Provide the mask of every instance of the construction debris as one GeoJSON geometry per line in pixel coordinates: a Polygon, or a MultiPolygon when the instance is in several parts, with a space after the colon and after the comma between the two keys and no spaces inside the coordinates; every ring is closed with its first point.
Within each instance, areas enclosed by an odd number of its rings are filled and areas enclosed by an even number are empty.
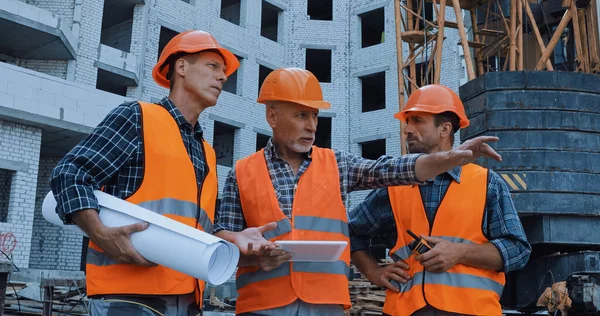
{"type": "MultiPolygon", "coordinates": [[[[345,311],[345,315],[351,316],[372,315],[381,315],[383,310],[383,304],[384,306],[386,292],[385,288],[374,285],[351,264],[351,268],[355,271],[354,278],[349,283],[350,298],[352,305],[351,309],[345,311]]],[[[394,262],[390,260],[379,262],[382,267],[394,262]]]]}
{"type": "Polygon", "coordinates": [[[559,310],[562,316],[567,316],[567,312],[571,307],[572,301],[569,296],[567,288],[567,282],[565,281],[554,283],[551,288],[549,287],[545,289],[545,290],[537,302],[537,306],[543,307],[547,307],[550,313],[555,313],[555,311],[559,310]]]}
{"type": "Polygon", "coordinates": [[[84,293],[83,287],[79,288],[75,286],[60,286],[52,287],[52,312],[48,311],[44,312],[44,289],[40,287],[40,283],[31,283],[12,281],[7,287],[5,300],[4,315],[89,315],[86,308],[88,301],[84,293]]]}

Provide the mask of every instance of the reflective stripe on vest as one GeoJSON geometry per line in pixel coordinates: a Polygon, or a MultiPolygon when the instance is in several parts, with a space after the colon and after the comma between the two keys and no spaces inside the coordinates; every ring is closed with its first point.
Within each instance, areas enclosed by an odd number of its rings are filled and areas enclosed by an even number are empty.
{"type": "MultiPolygon", "coordinates": [[[[272,222],[278,222],[276,229],[263,233],[264,238],[272,241],[283,240],[307,240],[344,241],[349,242],[346,211],[341,198],[339,173],[335,153],[328,149],[313,147],[312,160],[306,171],[299,179],[292,206],[292,220],[288,219],[280,208],[266,162],[263,150],[236,162],[236,173],[242,210],[248,227],[257,227],[272,222]]],[[[269,310],[287,305],[298,299],[310,304],[338,304],[350,308],[348,285],[350,253],[348,245],[337,262],[298,262],[286,263],[274,270],[265,272],[256,267],[240,267],[237,272],[236,283],[238,294],[236,314],[264,310],[269,310]],[[274,297],[271,293],[279,294],[274,297]]]]}
{"type": "MultiPolygon", "coordinates": [[[[193,165],[182,139],[179,127],[169,112],[160,105],[139,102],[142,112],[142,121],[144,154],[144,176],[142,182],[135,192],[125,200],[183,223],[209,232],[213,232],[214,206],[217,195],[216,158],[214,151],[208,143],[202,141],[208,172],[202,184],[201,197],[198,191],[198,184],[193,165]]],[[[146,267],[129,264],[119,264],[104,254],[94,243],[90,242],[87,253],[86,278],[88,295],[118,294],[173,295],[195,293],[197,304],[201,306],[204,283],[191,277],[163,266],[146,267]]]]}
{"type": "Polygon", "coordinates": [[[290,220],[286,218],[277,221],[277,228],[273,230],[269,231],[266,231],[263,235],[264,239],[270,240],[281,236],[291,232],[292,228],[290,220]]]}
{"type": "Polygon", "coordinates": [[[295,262],[290,264],[288,263],[282,265],[272,271],[266,272],[259,270],[255,272],[246,273],[242,274],[236,278],[236,287],[239,289],[249,284],[290,275],[290,266],[292,266],[292,271],[297,272],[319,273],[332,274],[337,274],[344,275],[347,279],[349,275],[349,266],[343,261],[338,261],[334,262],[295,262]]]}
{"type": "MultiPolygon", "coordinates": [[[[405,246],[397,250],[393,253],[392,253],[390,257],[395,261],[402,260],[406,261],[410,256],[412,253],[409,247],[405,246]]],[[[455,243],[459,243],[474,244],[473,242],[462,238],[457,237],[439,236],[432,236],[442,239],[455,243]]]]}
{"type": "Polygon", "coordinates": [[[415,259],[407,245],[414,239],[405,232],[408,228],[418,235],[431,235],[454,243],[473,244],[483,244],[490,241],[483,235],[482,228],[487,189],[487,170],[475,165],[463,166],[460,183],[452,182],[439,206],[431,228],[426,215],[418,186],[393,187],[389,188],[390,200],[398,233],[396,245],[391,251],[391,256],[395,261],[403,260],[409,264],[412,277],[406,284],[393,283],[400,289],[400,293],[387,292],[384,312],[400,316],[409,315],[428,304],[438,309],[451,313],[497,315],[502,313],[499,301],[504,285],[504,274],[500,272],[476,268],[459,264],[442,273],[434,273],[423,271],[423,267],[415,259]],[[465,297],[469,297],[468,303],[462,302],[465,297]]]}
{"type": "Polygon", "coordinates": [[[348,228],[348,224],[342,221],[335,219],[326,218],[310,216],[294,216],[294,228],[296,229],[318,231],[332,233],[337,233],[341,234],[345,236],[349,236],[348,228]]]}
{"type": "Polygon", "coordinates": [[[196,219],[197,218],[198,222],[202,227],[205,232],[213,234],[214,226],[206,211],[202,208],[200,208],[194,203],[186,201],[182,201],[170,198],[165,198],[165,199],[150,201],[146,201],[139,204],[139,206],[146,208],[162,215],[172,214],[196,219]]]}
{"type": "MultiPolygon", "coordinates": [[[[317,231],[329,233],[338,233],[349,237],[348,224],[336,219],[308,216],[296,216],[294,219],[294,229],[317,231]]],[[[277,221],[277,228],[271,231],[268,231],[263,234],[264,239],[270,240],[281,236],[291,232],[292,230],[290,219],[285,218],[277,221]]]]}

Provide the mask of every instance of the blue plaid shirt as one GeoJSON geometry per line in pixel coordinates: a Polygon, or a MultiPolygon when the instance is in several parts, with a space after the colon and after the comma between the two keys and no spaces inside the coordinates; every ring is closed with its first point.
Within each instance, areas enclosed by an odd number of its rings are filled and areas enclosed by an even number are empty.
{"type": "MultiPolygon", "coordinates": [[[[489,172],[487,198],[482,229],[484,234],[499,251],[504,262],[504,271],[508,272],[524,267],[528,260],[531,252],[531,247],[527,240],[521,223],[512,201],[508,187],[498,174],[491,170],[489,172]]],[[[387,248],[393,248],[397,240],[397,230],[387,188],[376,190],[370,193],[365,200],[349,213],[349,228],[352,251],[368,250],[371,236],[379,236],[387,248]]],[[[461,167],[457,167],[438,176],[433,180],[419,186],[423,203],[430,226],[440,204],[452,181],[460,183],[461,167]]]]}
{"type": "MultiPolygon", "coordinates": [[[[383,156],[376,160],[369,160],[347,152],[335,151],[340,177],[341,198],[345,202],[348,193],[357,190],[371,189],[390,186],[418,183],[415,172],[415,164],[418,154],[395,157],[383,156]]],[[[291,219],[295,187],[299,180],[311,163],[310,152],[306,156],[295,176],[290,165],[278,155],[270,139],[265,148],[264,154],[274,189],[282,212],[291,219]]],[[[230,172],[226,180],[222,197],[221,206],[215,216],[215,232],[223,230],[238,232],[247,227],[242,211],[235,170],[235,166],[230,172]]]]}
{"type": "MultiPolygon", "coordinates": [[[[142,183],[144,172],[144,159],[141,108],[138,102],[128,102],[121,105],[112,110],[96,128],[64,157],[53,170],[51,176],[51,188],[58,203],[56,209],[61,219],[68,224],[72,223],[70,216],[73,212],[86,209],[99,209],[98,203],[92,191],[104,187],[104,192],[123,199],[132,195],[142,183]]],[[[202,149],[202,130],[199,124],[191,125],[173,103],[166,96],[159,104],[169,111],[179,127],[183,141],[194,165],[199,190],[208,171],[202,149]]]]}

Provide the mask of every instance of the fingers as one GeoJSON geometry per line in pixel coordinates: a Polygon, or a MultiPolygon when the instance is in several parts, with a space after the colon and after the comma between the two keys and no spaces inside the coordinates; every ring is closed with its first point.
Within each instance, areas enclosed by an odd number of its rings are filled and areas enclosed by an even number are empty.
{"type": "Polygon", "coordinates": [[[252,255],[261,256],[270,251],[275,249],[276,247],[274,243],[268,241],[264,241],[266,242],[261,243],[259,247],[255,249],[254,246],[253,242],[248,242],[246,249],[246,251],[242,254],[248,255],[252,255]]]}
{"type": "Polygon", "coordinates": [[[400,282],[405,283],[410,277],[409,273],[404,269],[393,267],[392,268],[388,268],[385,274],[386,274],[388,278],[391,278],[400,282]]]}
{"type": "Polygon", "coordinates": [[[487,157],[489,157],[498,161],[502,161],[502,156],[495,151],[492,147],[485,143],[481,145],[480,150],[481,150],[483,155],[487,157]]]}
{"type": "Polygon", "coordinates": [[[446,271],[443,264],[442,263],[438,263],[430,266],[426,268],[424,267],[428,272],[437,273],[441,273],[445,271],[446,271]]]}
{"type": "Polygon", "coordinates": [[[434,248],[422,254],[416,256],[415,259],[423,264],[423,262],[431,259],[435,257],[440,253],[434,248]]]}
{"type": "Polygon", "coordinates": [[[423,235],[420,236],[424,239],[426,240],[429,245],[433,247],[436,244],[440,242],[445,241],[443,239],[435,237],[423,235]]]}
{"type": "Polygon", "coordinates": [[[273,230],[277,228],[277,223],[275,222],[271,222],[267,224],[262,226],[257,227],[257,229],[261,235],[268,231],[269,231],[273,230]]]}
{"type": "Polygon", "coordinates": [[[383,286],[387,289],[396,293],[400,292],[399,291],[399,287],[394,286],[391,282],[386,279],[383,279],[382,282],[383,286]]]}
{"type": "Polygon", "coordinates": [[[278,248],[266,251],[265,250],[265,255],[273,257],[276,256],[280,256],[289,253],[282,249],[276,249],[278,248]]]}
{"type": "Polygon", "coordinates": [[[253,243],[252,242],[248,242],[246,249],[245,255],[254,255],[253,243]]]}
{"type": "Polygon", "coordinates": [[[482,143],[495,142],[499,140],[499,138],[495,136],[480,136],[473,139],[471,140],[474,142],[478,143],[482,143]]]}
{"type": "Polygon", "coordinates": [[[398,260],[392,264],[393,266],[398,267],[405,270],[409,270],[410,268],[408,264],[404,261],[402,260],[398,260]]]}
{"type": "Polygon", "coordinates": [[[400,283],[404,284],[407,283],[410,278],[410,277],[407,273],[403,272],[402,274],[392,273],[386,274],[386,279],[393,280],[400,283]]]}
{"type": "Polygon", "coordinates": [[[129,234],[142,231],[148,228],[149,227],[149,223],[145,222],[139,222],[141,223],[137,223],[120,227],[120,229],[129,234]]]}
{"type": "Polygon", "coordinates": [[[275,269],[287,262],[291,259],[292,255],[291,253],[284,253],[286,254],[275,256],[270,257],[266,257],[264,256],[260,257],[259,265],[262,270],[265,271],[270,271],[275,269]]]}

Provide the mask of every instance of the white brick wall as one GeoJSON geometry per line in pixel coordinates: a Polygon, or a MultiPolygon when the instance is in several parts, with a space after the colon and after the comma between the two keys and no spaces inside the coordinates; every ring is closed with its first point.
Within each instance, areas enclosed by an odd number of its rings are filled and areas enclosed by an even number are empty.
{"type": "Polygon", "coordinates": [[[64,21],[66,22],[69,28],[72,26],[73,22],[75,4],[75,0],[26,0],[25,2],[29,4],[38,8],[47,10],[53,13],[58,16],[64,21]]]}
{"type": "Polygon", "coordinates": [[[30,262],[29,268],[61,270],[79,270],[80,268],[82,245],[82,236],[70,231],[61,229],[45,220],[42,215],[41,210],[41,206],[44,198],[50,190],[50,185],[49,181],[51,172],[61,158],[55,157],[41,157],[38,178],[33,228],[32,244],[30,262]]]}
{"type": "MultiPolygon", "coordinates": [[[[242,0],[240,27],[220,18],[220,0],[194,0],[189,3],[179,0],[146,0],[144,5],[135,5],[133,12],[133,19],[106,32],[100,45],[104,1],[88,0],[22,0],[36,6],[46,13],[50,12],[61,18],[72,30],[72,35],[77,38],[77,60],[69,62],[18,60],[15,65],[0,63],[0,107],[15,108],[34,114],[93,127],[113,108],[127,99],[140,99],[148,101],[164,97],[169,92],[152,81],[151,73],[158,56],[159,33],[161,25],[177,31],[196,29],[211,32],[221,44],[243,57],[242,65],[238,71],[238,91],[236,95],[223,92],[216,106],[209,109],[199,117],[205,138],[213,144],[214,121],[209,118],[210,113],[245,125],[236,131],[234,141],[234,161],[255,152],[256,129],[270,130],[264,116],[264,105],[257,104],[259,64],[272,68],[293,66],[305,68],[305,52],[307,48],[332,50],[332,70],[331,83],[321,84],[325,98],[333,107],[323,112],[335,114],[332,120],[332,147],[360,154],[360,146],[352,139],[380,135],[390,135],[386,140],[387,154],[400,155],[399,123],[392,115],[398,111],[397,76],[393,0],[334,0],[332,21],[308,20],[306,0],[272,0],[268,1],[283,9],[278,30],[280,41],[274,42],[260,36],[261,14],[261,0],[242,0]],[[93,64],[98,61],[136,72],[140,82],[139,87],[128,87],[127,98],[96,90],[97,69],[93,64]],[[386,109],[362,114],[360,75],[385,70],[386,82],[386,109]],[[386,43],[360,49],[360,21],[357,14],[368,8],[373,8],[384,7],[386,43]],[[130,45],[126,46],[128,34],[131,36],[130,45]]],[[[81,245],[81,241],[71,235],[59,234],[41,220],[33,221],[33,204],[28,207],[30,220],[36,228],[31,266],[77,269],[81,245]]],[[[458,38],[456,30],[446,29],[444,48],[442,83],[456,90],[465,74],[457,44],[458,38]]],[[[38,197],[44,189],[48,170],[55,160],[43,157],[39,177],[35,168],[33,192],[29,187],[31,201],[35,200],[35,181],[41,182],[38,197]]],[[[361,201],[368,191],[354,193],[348,202],[350,209],[361,201]]],[[[221,190],[229,168],[218,166],[219,186],[221,190]]],[[[18,142],[38,130],[24,127],[18,142]]],[[[447,8],[446,20],[454,20],[453,9],[447,8]]],[[[20,248],[21,238],[32,239],[29,228],[29,235],[18,235],[20,248]]],[[[404,57],[408,55],[408,46],[404,45],[404,57]]]]}
{"type": "Polygon", "coordinates": [[[98,61],[117,68],[133,73],[137,75],[138,71],[138,59],[134,54],[128,53],[126,51],[111,47],[111,46],[100,44],[99,51],[98,61]]]}
{"type": "Polygon", "coordinates": [[[28,267],[30,259],[30,254],[33,224],[33,213],[36,194],[37,179],[41,137],[41,132],[38,128],[30,127],[10,122],[0,120],[0,159],[13,161],[27,164],[29,170],[16,172],[12,180],[12,186],[10,191],[8,219],[6,223],[0,223],[0,249],[11,254],[17,267],[28,267]]]}
{"type": "Polygon", "coordinates": [[[79,43],[78,56],[75,67],[74,81],[81,83],[86,84],[92,87],[96,87],[97,69],[94,65],[98,55],[98,49],[100,42],[101,28],[103,12],[103,7],[104,1],[84,0],[81,4],[81,19],[79,23],[79,43]]]}
{"type": "Polygon", "coordinates": [[[21,59],[16,63],[21,67],[29,69],[62,79],[66,79],[67,75],[67,61],[53,60],[33,60],[21,59]]]}
{"type": "Polygon", "coordinates": [[[74,82],[64,80],[4,63],[0,63],[0,86],[0,107],[17,109],[34,114],[92,127],[97,125],[104,116],[112,109],[127,99],[127,98],[102,91],[74,82]]]}

